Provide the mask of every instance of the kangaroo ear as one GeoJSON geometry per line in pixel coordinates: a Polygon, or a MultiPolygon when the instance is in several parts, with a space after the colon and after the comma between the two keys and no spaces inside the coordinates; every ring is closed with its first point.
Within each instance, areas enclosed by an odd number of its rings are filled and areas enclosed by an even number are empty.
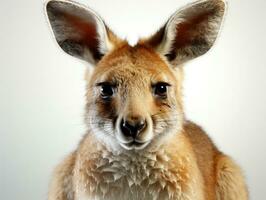
{"type": "Polygon", "coordinates": [[[216,38],[219,31],[224,14],[225,8],[225,2],[222,0],[200,0],[181,9],[177,11],[173,14],[165,25],[155,34],[144,42],[151,46],[158,52],[162,55],[165,56],[170,63],[175,66],[202,55],[208,51],[212,46],[216,38]]]}
{"type": "Polygon", "coordinates": [[[49,0],[46,5],[46,12],[54,34],[56,40],[60,47],[67,53],[71,55],[87,61],[92,64],[96,64],[101,58],[104,55],[113,48],[120,41],[107,27],[104,23],[102,19],[93,11],[79,4],[66,0],[49,0]]]}

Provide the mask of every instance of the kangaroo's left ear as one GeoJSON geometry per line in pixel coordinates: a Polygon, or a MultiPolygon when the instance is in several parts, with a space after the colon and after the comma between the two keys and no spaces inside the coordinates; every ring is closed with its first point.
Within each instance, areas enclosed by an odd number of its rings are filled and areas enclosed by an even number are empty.
{"type": "Polygon", "coordinates": [[[48,18],[56,40],[60,47],[67,53],[75,57],[85,60],[94,65],[107,53],[114,48],[114,46],[121,42],[122,40],[115,36],[105,24],[101,18],[92,10],[82,5],[69,0],[51,0],[47,2],[45,7],[48,18]]]}
{"type": "Polygon", "coordinates": [[[160,54],[166,57],[171,64],[175,66],[202,55],[208,51],[212,46],[216,38],[219,31],[224,14],[225,10],[225,1],[221,0],[200,0],[181,9],[177,11],[173,14],[165,25],[155,34],[150,38],[146,40],[142,41],[152,47],[160,54]]]}

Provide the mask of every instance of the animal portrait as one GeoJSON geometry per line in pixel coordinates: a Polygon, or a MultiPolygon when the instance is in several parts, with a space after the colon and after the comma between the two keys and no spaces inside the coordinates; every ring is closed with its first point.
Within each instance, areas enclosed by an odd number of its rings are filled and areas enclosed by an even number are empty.
{"type": "Polygon", "coordinates": [[[76,2],[67,0],[51,0],[45,3],[45,11],[54,39],[63,52],[90,64],[92,69],[85,74],[86,88],[86,102],[84,114],[84,121],[87,130],[77,147],[63,160],[58,164],[52,176],[48,196],[49,200],[153,200],[244,200],[248,199],[248,192],[244,176],[240,167],[232,158],[217,147],[201,126],[187,119],[184,111],[183,100],[183,90],[184,68],[186,63],[207,53],[212,47],[219,35],[225,14],[227,5],[224,0],[199,0],[177,9],[162,26],[158,31],[148,37],[142,38],[134,45],[129,44],[126,40],[117,36],[105,19],[88,7],[76,2]]]}

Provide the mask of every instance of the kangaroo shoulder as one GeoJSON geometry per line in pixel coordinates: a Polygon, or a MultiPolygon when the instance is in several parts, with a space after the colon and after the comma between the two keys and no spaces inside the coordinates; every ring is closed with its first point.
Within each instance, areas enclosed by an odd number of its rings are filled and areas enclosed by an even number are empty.
{"type": "Polygon", "coordinates": [[[64,159],[56,168],[54,172],[54,174],[50,184],[50,188],[51,188],[48,195],[48,200],[56,199],[61,200],[72,200],[74,199],[73,180],[73,171],[75,163],[76,157],[76,152],[73,152],[64,159]]]}

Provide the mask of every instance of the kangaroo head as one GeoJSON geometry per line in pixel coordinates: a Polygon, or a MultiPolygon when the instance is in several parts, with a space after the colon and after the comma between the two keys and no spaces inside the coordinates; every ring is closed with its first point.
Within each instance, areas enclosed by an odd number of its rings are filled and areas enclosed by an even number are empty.
{"type": "Polygon", "coordinates": [[[142,149],[148,146],[159,147],[170,136],[181,131],[183,122],[182,93],[182,64],[207,52],[213,44],[216,38],[224,15],[225,5],[224,0],[201,0],[176,11],[159,31],[149,38],[140,40],[135,46],[131,46],[125,41],[118,38],[95,12],[74,2],[62,0],[50,0],[46,5],[47,15],[56,40],[60,47],[67,53],[91,63],[94,67],[92,75],[88,78],[86,114],[86,122],[92,133],[108,146],[117,147],[128,150],[135,149],[142,149]]]}

